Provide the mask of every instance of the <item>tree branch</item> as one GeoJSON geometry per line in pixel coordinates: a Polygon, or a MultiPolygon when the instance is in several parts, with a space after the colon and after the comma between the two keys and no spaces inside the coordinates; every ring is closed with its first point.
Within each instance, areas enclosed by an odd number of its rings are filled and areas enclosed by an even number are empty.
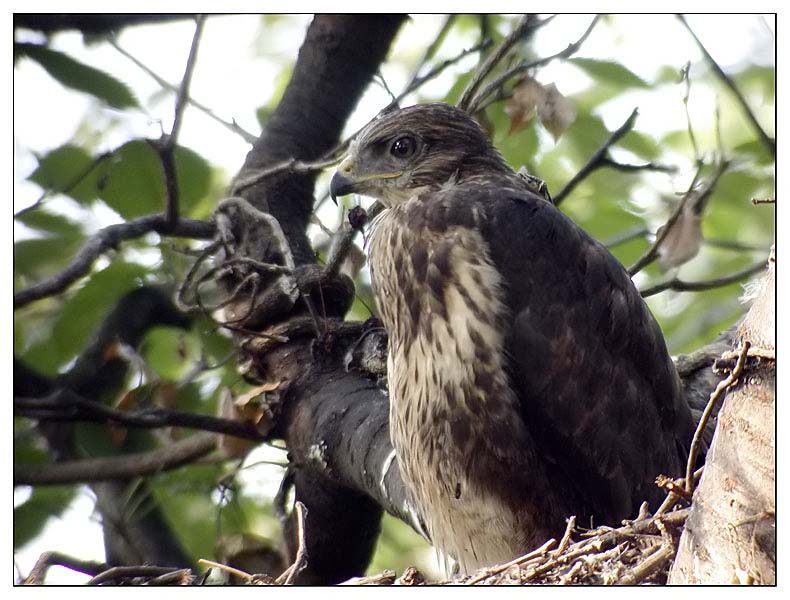
{"type": "Polygon", "coordinates": [[[553,203],[558,206],[579,183],[591,174],[595,170],[604,166],[611,166],[607,155],[610,148],[622,138],[627,133],[633,129],[638,113],[638,108],[634,108],[632,112],[626,120],[620,127],[610,134],[607,139],[590,158],[587,162],[573,177],[553,198],[553,203]]]}
{"type": "MultiPolygon", "coordinates": [[[[522,61],[507,70],[501,75],[491,82],[472,99],[468,101],[468,105],[467,112],[474,113],[481,109],[483,101],[496,90],[500,90],[513,76],[547,64],[552,61],[559,58],[568,58],[579,50],[581,46],[593,30],[601,15],[596,15],[582,36],[576,41],[570,44],[563,50],[547,57],[531,61],[522,61]]],[[[533,27],[536,29],[548,21],[544,20],[533,27]]],[[[464,108],[465,106],[459,102],[459,107],[464,108]]]]}
{"type": "Polygon", "coordinates": [[[513,30],[487,58],[483,62],[473,75],[472,79],[464,91],[458,103],[459,108],[472,112],[472,106],[475,93],[483,81],[495,67],[507,54],[513,47],[516,43],[529,36],[534,32],[536,19],[535,15],[524,15],[513,30]]]}
{"type": "MultiPolygon", "coordinates": [[[[186,98],[191,105],[244,139],[247,143],[252,144],[257,138],[257,136],[247,131],[238,124],[235,120],[227,121],[220,117],[209,108],[195,99],[191,95],[186,98]]],[[[152,78],[163,88],[174,92],[178,92],[178,87],[166,80],[126,50],[120,45],[115,37],[111,36],[108,40],[109,44],[152,78]]]]}
{"type": "Polygon", "coordinates": [[[46,465],[14,465],[13,485],[43,485],[84,483],[118,479],[126,479],[159,473],[177,468],[209,453],[216,448],[217,436],[211,433],[202,433],[151,451],[108,458],[79,459],[46,465]]]}
{"type": "Polygon", "coordinates": [[[732,93],[762,142],[775,158],[776,156],[776,142],[767,134],[758,121],[743,95],[733,81],[713,58],[691,28],[681,13],[676,17],[682,23],[694,40],[709,65],[726,86],[732,93]]]}
{"type": "Polygon", "coordinates": [[[70,264],[59,273],[14,294],[14,309],[19,308],[33,301],[60,293],[66,289],[76,280],[88,273],[94,261],[107,250],[114,249],[123,241],[137,238],[151,232],[167,235],[200,239],[210,239],[214,233],[214,224],[207,222],[180,218],[172,225],[162,213],[142,217],[123,223],[109,226],[96,233],[81,247],[70,264]]]}
{"type": "MultiPolygon", "coordinates": [[[[687,191],[666,222],[658,231],[655,241],[641,257],[628,269],[628,273],[632,277],[657,258],[660,247],[670,232],[682,213],[686,204],[691,197],[702,170],[703,165],[700,163],[697,171],[687,191]]],[[[700,207],[712,193],[719,179],[729,166],[728,161],[719,161],[716,170],[710,180],[694,199],[700,207]]]]}
{"type": "Polygon", "coordinates": [[[181,427],[224,434],[245,439],[262,441],[266,438],[251,422],[226,419],[193,413],[163,409],[152,409],[136,412],[129,412],[113,409],[97,402],[83,398],[70,390],[59,390],[47,398],[14,398],[14,414],[30,418],[49,421],[84,421],[102,424],[110,424],[147,429],[170,427],[181,427]]]}
{"type": "Polygon", "coordinates": [[[640,291],[641,297],[648,297],[669,289],[677,291],[702,291],[719,287],[723,287],[740,281],[759,272],[765,268],[765,262],[761,261],[731,274],[724,276],[703,281],[693,282],[681,280],[676,277],[664,282],[651,286],[640,291]]]}
{"type": "Polygon", "coordinates": [[[728,376],[720,382],[711,394],[708,402],[703,412],[694,434],[690,448],[687,464],[685,482],[685,491],[690,497],[693,492],[694,486],[694,480],[693,475],[702,438],[705,427],[713,412],[719,399],[726,389],[736,382],[743,370],[746,358],[750,345],[749,341],[744,341],[736,364],[728,376]]]}

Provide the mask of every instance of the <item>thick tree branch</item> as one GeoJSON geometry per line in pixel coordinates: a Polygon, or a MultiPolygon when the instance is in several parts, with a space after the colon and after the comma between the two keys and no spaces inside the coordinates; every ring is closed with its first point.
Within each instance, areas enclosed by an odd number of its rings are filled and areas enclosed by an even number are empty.
{"type": "Polygon", "coordinates": [[[25,14],[14,14],[14,28],[25,28],[50,33],[66,30],[75,29],[87,34],[100,34],[118,31],[125,27],[139,25],[164,23],[193,17],[188,14],[47,14],[37,13],[25,14]]]}

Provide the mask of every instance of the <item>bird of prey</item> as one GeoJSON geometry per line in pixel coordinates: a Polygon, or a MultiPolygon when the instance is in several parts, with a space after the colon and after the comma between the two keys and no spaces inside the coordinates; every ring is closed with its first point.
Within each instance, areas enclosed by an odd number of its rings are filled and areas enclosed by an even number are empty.
{"type": "Polygon", "coordinates": [[[383,113],[358,134],[330,182],[332,197],[354,192],[376,198],[387,208],[374,223],[368,240],[371,278],[380,315],[388,333],[388,383],[390,399],[390,433],[402,476],[427,527],[431,541],[456,573],[466,573],[513,558],[562,533],[568,516],[576,515],[580,524],[613,524],[635,517],[643,500],[657,504],[661,492],[653,483],[657,475],[681,476],[694,427],[689,409],[681,398],[679,380],[659,328],[622,265],[611,254],[511,169],[475,121],[460,109],[436,102],[383,113]]]}

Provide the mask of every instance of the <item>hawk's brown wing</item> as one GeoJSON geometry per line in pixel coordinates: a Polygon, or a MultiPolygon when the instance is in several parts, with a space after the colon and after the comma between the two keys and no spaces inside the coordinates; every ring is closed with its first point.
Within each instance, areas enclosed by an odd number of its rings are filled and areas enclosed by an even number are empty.
{"type": "Polygon", "coordinates": [[[592,508],[593,517],[610,523],[635,516],[642,500],[658,501],[660,494],[653,482],[657,474],[682,475],[693,428],[690,411],[680,396],[679,381],[659,327],[621,264],[602,246],[545,199],[508,185],[462,184],[447,193],[448,206],[477,206],[482,237],[488,244],[491,259],[505,282],[506,303],[512,315],[506,343],[510,375],[521,401],[523,417],[540,450],[553,467],[565,474],[592,508]]]}

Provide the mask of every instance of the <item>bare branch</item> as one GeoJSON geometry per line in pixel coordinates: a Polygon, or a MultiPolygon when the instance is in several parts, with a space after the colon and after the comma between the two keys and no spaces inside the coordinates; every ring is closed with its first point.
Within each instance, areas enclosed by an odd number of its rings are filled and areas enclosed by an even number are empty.
{"type": "Polygon", "coordinates": [[[628,164],[615,161],[606,155],[602,160],[600,165],[624,172],[632,172],[645,170],[648,171],[655,171],[670,174],[676,173],[678,169],[673,165],[665,165],[658,163],[651,162],[640,164],[628,164]]]}
{"type": "Polygon", "coordinates": [[[189,98],[189,89],[196,62],[199,43],[203,30],[205,22],[205,15],[197,15],[195,19],[196,21],[196,26],[191,45],[184,74],[177,94],[173,126],[170,135],[170,144],[174,146],[178,137],[183,116],[184,111],[189,98]]]}
{"type": "Polygon", "coordinates": [[[49,568],[53,566],[62,566],[72,570],[91,575],[95,575],[107,569],[108,564],[95,561],[88,561],[80,559],[55,551],[48,551],[41,554],[32,569],[29,575],[23,580],[23,584],[28,585],[42,585],[45,580],[46,574],[49,568]]]}
{"type": "Polygon", "coordinates": [[[767,134],[758,121],[743,95],[733,81],[713,58],[688,24],[683,15],[677,15],[677,17],[687,30],[694,40],[701,52],[712,69],[725,85],[732,92],[741,108],[752,125],[761,141],[772,154],[775,158],[776,154],[776,142],[767,134]]]}
{"type": "Polygon", "coordinates": [[[558,206],[569,194],[575,187],[595,170],[603,166],[611,166],[606,162],[608,158],[607,156],[609,149],[627,133],[633,129],[638,113],[638,108],[635,108],[623,124],[617,129],[611,133],[607,139],[590,158],[587,162],[574,176],[553,198],[553,203],[558,206]]]}
{"type": "MultiPolygon", "coordinates": [[[[703,167],[702,163],[698,163],[698,169],[686,193],[664,225],[659,231],[653,244],[628,270],[629,275],[633,276],[657,258],[659,249],[682,213],[686,203],[691,197],[703,167]]],[[[718,163],[716,171],[704,188],[696,196],[693,200],[701,206],[714,190],[716,184],[729,165],[725,160],[718,163]]]]}
{"type": "Polygon", "coordinates": [[[196,26],[184,74],[176,98],[173,124],[170,135],[164,135],[156,142],[150,142],[159,155],[163,167],[166,195],[166,203],[164,212],[166,221],[171,227],[176,225],[179,215],[179,194],[175,163],[175,150],[178,136],[189,95],[189,88],[196,63],[197,51],[205,20],[205,15],[197,15],[196,20],[196,26]]]}
{"type": "Polygon", "coordinates": [[[613,247],[629,241],[647,236],[650,232],[646,227],[640,226],[636,226],[636,227],[617,235],[601,243],[608,248],[612,248],[613,247]]]}
{"type": "Polygon", "coordinates": [[[225,434],[241,438],[263,441],[264,437],[254,424],[250,422],[219,418],[207,415],[158,408],[134,412],[130,412],[114,409],[97,402],[86,399],[69,390],[59,390],[48,398],[14,398],[14,414],[27,417],[52,421],[84,421],[96,423],[122,425],[128,427],[151,429],[167,427],[181,427],[225,434]]]}
{"type": "MultiPolygon", "coordinates": [[[[593,30],[601,15],[596,15],[582,36],[563,50],[547,57],[531,61],[522,61],[507,70],[484,88],[471,100],[467,100],[468,106],[463,103],[464,97],[458,105],[471,113],[477,112],[482,106],[483,101],[494,92],[500,90],[513,77],[549,63],[555,59],[568,58],[578,51],[593,30]]],[[[546,21],[534,25],[534,29],[543,25],[546,21]]],[[[494,56],[493,53],[489,60],[494,56]]]]}
{"type": "MultiPolygon", "coordinates": [[[[191,105],[230,130],[243,138],[247,143],[251,144],[256,141],[257,136],[243,129],[235,120],[227,121],[218,116],[209,108],[192,97],[188,95],[187,100],[191,105]]],[[[111,46],[145,72],[159,84],[163,88],[174,92],[178,92],[178,87],[167,81],[142,62],[119,45],[115,37],[111,36],[108,40],[111,46]]]]}
{"type": "Polygon", "coordinates": [[[42,485],[84,483],[116,479],[126,479],[163,472],[177,468],[209,453],[215,449],[217,441],[216,433],[201,433],[151,451],[108,458],[81,459],[46,465],[24,466],[18,464],[14,466],[14,485],[42,485]]]}
{"type": "Polygon", "coordinates": [[[142,217],[123,223],[109,226],[96,233],[81,247],[70,264],[59,273],[14,294],[14,309],[19,308],[33,301],[60,293],[66,289],[76,280],[88,273],[94,261],[107,250],[117,248],[120,242],[140,237],[150,232],[155,232],[160,234],[199,239],[210,239],[214,233],[214,225],[209,222],[180,218],[173,225],[161,213],[142,217]]]}
{"type": "Polygon", "coordinates": [[[118,566],[112,567],[100,573],[88,581],[86,585],[99,585],[121,579],[127,579],[139,577],[153,577],[158,578],[174,574],[176,575],[178,580],[176,583],[184,583],[184,579],[190,581],[192,576],[190,569],[181,569],[173,567],[167,567],[144,565],[137,565],[135,566],[118,566]]]}
{"type": "Polygon", "coordinates": [[[294,562],[277,578],[276,583],[284,585],[292,584],[295,578],[306,564],[307,555],[306,550],[305,525],[305,519],[307,510],[302,502],[296,501],[294,505],[294,509],[296,513],[298,546],[294,562]]]}
{"type": "Polygon", "coordinates": [[[761,271],[765,268],[765,262],[761,261],[731,274],[724,276],[703,281],[693,282],[681,280],[676,277],[664,282],[651,286],[640,291],[641,297],[648,297],[669,289],[677,291],[702,291],[732,284],[747,278],[761,271]]]}
{"type": "Polygon", "coordinates": [[[478,68],[469,84],[464,91],[458,103],[459,108],[472,112],[471,107],[473,99],[477,90],[482,82],[499,62],[503,59],[516,43],[534,32],[536,19],[534,15],[524,15],[520,20],[514,29],[484,61],[482,65],[478,68]]]}
{"type": "Polygon", "coordinates": [[[750,345],[749,341],[744,341],[738,360],[734,368],[726,378],[720,382],[712,393],[701,417],[694,435],[690,448],[686,471],[685,490],[689,495],[693,492],[694,479],[693,478],[693,473],[704,429],[719,399],[726,389],[736,382],[742,372],[750,345]]]}
{"type": "Polygon", "coordinates": [[[426,49],[422,57],[413,70],[403,91],[410,90],[417,80],[419,73],[428,61],[432,59],[434,55],[443,42],[446,36],[453,24],[457,16],[456,14],[449,14],[446,18],[435,38],[431,44],[426,49]]]}

